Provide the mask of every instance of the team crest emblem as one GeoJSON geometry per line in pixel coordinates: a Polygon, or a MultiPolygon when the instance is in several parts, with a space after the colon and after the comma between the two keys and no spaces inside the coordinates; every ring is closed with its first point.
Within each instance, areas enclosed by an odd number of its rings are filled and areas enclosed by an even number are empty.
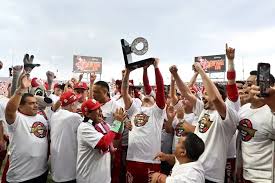
{"type": "Polygon", "coordinates": [[[148,122],[149,116],[145,115],[147,114],[140,113],[142,114],[137,114],[134,119],[134,122],[135,126],[139,127],[143,126],[148,122]]]}
{"type": "Polygon", "coordinates": [[[179,122],[176,126],[175,131],[175,135],[178,137],[184,136],[184,129],[183,125],[184,123],[183,122],[179,122]]]}
{"type": "Polygon", "coordinates": [[[210,115],[208,114],[204,114],[204,115],[199,122],[199,132],[202,133],[203,133],[207,132],[213,122],[213,121],[210,120],[210,115]]]}
{"type": "Polygon", "coordinates": [[[239,124],[238,129],[240,132],[242,137],[242,141],[245,141],[246,142],[252,139],[253,136],[254,138],[255,134],[255,132],[258,130],[253,129],[253,126],[250,120],[248,119],[244,119],[240,121],[239,124]]]}
{"type": "Polygon", "coordinates": [[[46,137],[47,133],[47,129],[45,125],[41,122],[37,122],[33,123],[33,124],[31,128],[31,133],[33,133],[36,137],[41,138],[42,138],[46,137]]]}

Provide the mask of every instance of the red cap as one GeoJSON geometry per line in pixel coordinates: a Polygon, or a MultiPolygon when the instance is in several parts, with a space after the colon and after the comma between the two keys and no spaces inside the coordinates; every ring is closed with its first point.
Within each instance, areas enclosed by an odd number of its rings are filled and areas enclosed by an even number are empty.
{"type": "Polygon", "coordinates": [[[101,107],[101,104],[97,101],[94,99],[89,99],[83,103],[81,107],[82,113],[82,114],[86,114],[84,113],[90,110],[91,111],[92,111],[97,109],[101,107]]]}
{"type": "Polygon", "coordinates": [[[77,83],[74,85],[74,89],[82,89],[87,90],[88,88],[87,83],[83,82],[78,82],[80,83],[77,83]]]}
{"type": "Polygon", "coordinates": [[[48,90],[49,90],[49,85],[46,81],[44,84],[45,89],[48,90]]]}
{"type": "Polygon", "coordinates": [[[31,86],[34,87],[38,87],[39,85],[39,83],[37,81],[38,77],[37,79],[36,77],[32,79],[31,82],[31,86]]]}
{"type": "Polygon", "coordinates": [[[66,106],[73,103],[73,102],[78,101],[81,97],[81,95],[77,95],[74,93],[70,91],[66,92],[65,92],[61,95],[60,99],[61,103],[61,106],[66,106]]]}
{"type": "Polygon", "coordinates": [[[59,87],[59,84],[57,83],[54,84],[54,89],[59,87]]]}

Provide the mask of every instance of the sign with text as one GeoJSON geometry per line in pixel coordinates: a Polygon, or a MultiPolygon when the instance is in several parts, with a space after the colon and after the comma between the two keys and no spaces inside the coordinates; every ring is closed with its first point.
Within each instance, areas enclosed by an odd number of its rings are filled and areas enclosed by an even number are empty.
{"type": "Polygon", "coordinates": [[[210,73],[225,72],[226,70],[226,58],[225,54],[221,54],[223,55],[219,55],[203,56],[195,57],[195,62],[199,62],[204,70],[206,71],[204,72],[210,73]]]}
{"type": "Polygon", "coordinates": [[[73,72],[84,72],[100,74],[102,73],[102,58],[100,57],[96,57],[84,56],[74,55],[73,58],[73,72]]]}

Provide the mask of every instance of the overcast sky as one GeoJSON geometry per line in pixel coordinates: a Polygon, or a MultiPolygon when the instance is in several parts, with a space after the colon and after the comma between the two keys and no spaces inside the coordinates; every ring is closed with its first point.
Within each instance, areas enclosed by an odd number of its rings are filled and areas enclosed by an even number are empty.
{"type": "MultiPolygon", "coordinates": [[[[68,0],[1,0],[0,13],[0,59],[4,63],[4,67],[0,72],[0,76],[8,76],[8,66],[22,64],[22,59],[25,53],[29,53],[35,55],[34,63],[40,63],[41,67],[34,69],[32,76],[37,76],[43,79],[47,70],[58,71],[57,75],[59,79],[69,79],[72,75],[72,59],[74,54],[103,57],[103,70],[102,79],[108,81],[112,78],[119,79],[124,65],[123,57],[119,39],[124,38],[129,42],[140,36],[145,37],[149,43],[149,51],[146,56],[151,57],[159,57],[161,61],[161,70],[167,84],[170,76],[168,67],[173,64],[178,65],[182,78],[188,81],[192,75],[191,66],[195,56],[217,54],[223,54],[226,41],[231,46],[236,48],[236,60],[237,79],[243,79],[242,71],[244,67],[244,77],[246,78],[250,70],[255,70],[258,62],[265,62],[274,63],[275,59],[275,0],[262,1],[254,0],[214,0],[210,1],[200,0],[189,1],[185,0],[172,1],[148,0],[137,0],[133,1],[125,0],[80,0],[76,1],[68,0]]],[[[134,72],[131,76],[137,82],[142,78],[140,70],[134,72]]],[[[275,75],[275,65],[271,64],[271,71],[275,75]]],[[[154,72],[151,67],[150,72],[154,72]]]]}

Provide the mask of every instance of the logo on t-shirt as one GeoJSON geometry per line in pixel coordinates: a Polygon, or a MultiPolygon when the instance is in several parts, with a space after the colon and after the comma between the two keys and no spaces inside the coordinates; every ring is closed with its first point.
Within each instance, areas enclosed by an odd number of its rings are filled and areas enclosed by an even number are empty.
{"type": "Polygon", "coordinates": [[[143,126],[148,122],[149,116],[145,115],[147,114],[141,113],[139,114],[137,114],[134,119],[134,123],[136,127],[140,127],[143,126]]]}
{"type": "Polygon", "coordinates": [[[252,139],[253,136],[254,138],[255,132],[258,130],[253,129],[253,127],[252,122],[248,119],[242,119],[239,123],[238,130],[241,132],[242,140],[246,142],[252,139]]]}
{"type": "Polygon", "coordinates": [[[207,132],[211,125],[213,121],[210,120],[210,115],[208,114],[204,114],[202,118],[200,119],[199,124],[199,131],[200,133],[204,133],[207,132]]]}
{"type": "Polygon", "coordinates": [[[176,125],[175,132],[176,136],[179,137],[183,136],[184,134],[184,127],[183,126],[184,122],[180,122],[176,125]]]}
{"type": "Polygon", "coordinates": [[[33,133],[36,137],[41,138],[42,138],[46,137],[47,133],[47,129],[45,125],[41,122],[34,122],[31,128],[31,133],[33,133]]]}

